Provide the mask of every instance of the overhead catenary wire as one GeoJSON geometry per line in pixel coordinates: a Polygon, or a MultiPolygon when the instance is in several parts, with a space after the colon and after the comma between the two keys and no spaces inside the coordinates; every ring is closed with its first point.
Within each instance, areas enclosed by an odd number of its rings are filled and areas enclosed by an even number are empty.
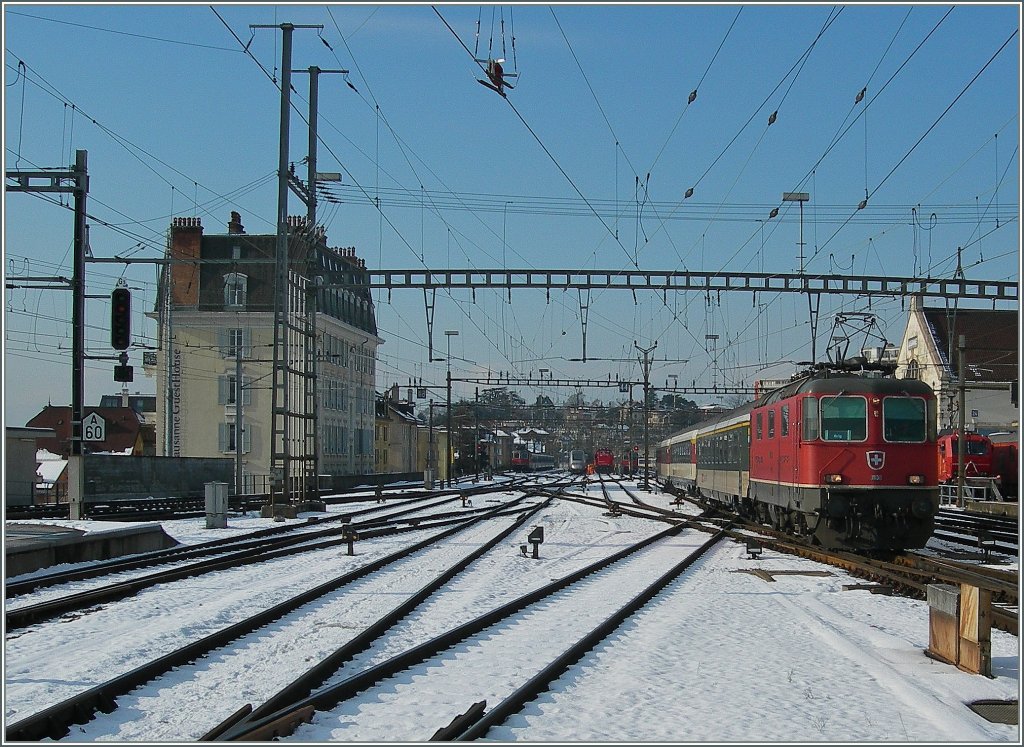
{"type": "MultiPolygon", "coordinates": [[[[581,198],[589,205],[588,199],[565,170],[519,111],[507,96],[503,96],[505,101],[534,138],[544,152],[581,198]]],[[[639,269],[639,265],[620,241],[613,230],[596,210],[592,209],[595,215],[625,254],[632,264],[639,269]]],[[[434,11],[471,57],[472,53],[455,31],[435,7],[431,6],[434,11]]],[[[473,58],[475,63],[482,67],[480,62],[473,58]]]]}

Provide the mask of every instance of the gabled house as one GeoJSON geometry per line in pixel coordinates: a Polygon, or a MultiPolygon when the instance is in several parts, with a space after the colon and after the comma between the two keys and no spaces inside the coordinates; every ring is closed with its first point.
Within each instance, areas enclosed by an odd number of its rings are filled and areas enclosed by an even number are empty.
{"type": "MultiPolygon", "coordinates": [[[[141,456],[144,452],[141,418],[137,412],[129,407],[95,407],[85,406],[83,410],[83,419],[87,419],[94,414],[102,418],[105,423],[105,439],[101,441],[83,441],[83,453],[126,453],[133,456],[141,456]]],[[[70,454],[71,446],[71,407],[47,405],[42,411],[27,422],[27,427],[52,429],[55,435],[36,439],[36,447],[67,458],[70,454]]]]}
{"type": "Polygon", "coordinates": [[[375,472],[380,473],[395,473],[408,474],[422,471],[425,465],[417,465],[417,442],[420,423],[414,413],[414,403],[400,400],[398,395],[399,389],[396,383],[386,394],[377,396],[376,405],[375,450],[375,472]]]}
{"type": "Polygon", "coordinates": [[[1019,315],[1017,310],[969,309],[924,306],[919,298],[912,297],[907,325],[897,358],[897,377],[919,379],[930,385],[938,397],[938,426],[940,432],[956,429],[959,423],[958,386],[963,374],[966,385],[965,400],[965,422],[967,429],[985,433],[999,431],[1017,430],[1019,421],[1017,386],[1019,379],[1019,315]],[[964,337],[965,347],[964,369],[962,373],[958,349],[960,335],[964,337]]]}
{"type": "Polygon", "coordinates": [[[9,507],[34,505],[38,499],[38,473],[39,463],[37,455],[36,439],[55,435],[50,428],[26,427],[5,427],[4,505],[9,507]]]}

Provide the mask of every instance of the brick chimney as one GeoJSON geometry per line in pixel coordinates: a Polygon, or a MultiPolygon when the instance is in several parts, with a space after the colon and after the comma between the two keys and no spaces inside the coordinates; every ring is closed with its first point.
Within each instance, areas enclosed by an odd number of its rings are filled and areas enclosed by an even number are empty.
{"type": "Polygon", "coordinates": [[[241,223],[241,217],[239,213],[233,210],[230,215],[230,220],[228,223],[228,234],[244,234],[244,227],[241,223]]]}
{"type": "Polygon", "coordinates": [[[172,303],[181,306],[197,306],[199,298],[198,264],[192,260],[200,260],[203,229],[200,217],[176,217],[172,219],[170,235],[171,241],[170,254],[172,259],[177,260],[171,267],[171,289],[172,303]]]}

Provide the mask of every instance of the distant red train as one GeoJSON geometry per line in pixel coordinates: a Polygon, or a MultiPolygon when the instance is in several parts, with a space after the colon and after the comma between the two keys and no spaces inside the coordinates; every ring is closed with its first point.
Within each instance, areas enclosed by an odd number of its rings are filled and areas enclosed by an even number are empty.
{"type": "Polygon", "coordinates": [[[531,452],[526,449],[517,449],[512,452],[511,465],[512,472],[529,472],[549,470],[554,468],[555,464],[554,456],[546,453],[531,452]]]}
{"type": "MultiPolygon", "coordinates": [[[[964,442],[964,478],[995,478],[1003,498],[1016,498],[1018,494],[1018,445],[1016,441],[1002,439],[999,435],[993,434],[993,438],[978,433],[968,432],[964,442]]],[[[940,483],[951,484],[956,483],[958,476],[958,467],[959,431],[954,432],[938,437],[938,476],[940,483]]],[[[1001,434],[1004,438],[1010,434],[1001,434]]]]}
{"type": "Polygon", "coordinates": [[[596,450],[594,462],[596,472],[601,473],[609,474],[613,471],[615,463],[614,454],[612,450],[607,448],[600,448],[596,450]]]}
{"type": "MultiPolygon", "coordinates": [[[[988,477],[992,475],[992,459],[993,453],[991,439],[978,433],[968,432],[964,440],[964,477],[988,477]]],[[[954,432],[939,437],[937,442],[938,452],[938,477],[940,482],[945,483],[955,482],[958,475],[959,432],[954,432]]]]}
{"type": "Polygon", "coordinates": [[[622,475],[632,475],[636,473],[638,468],[638,452],[631,450],[622,454],[619,461],[619,470],[622,475]]]}

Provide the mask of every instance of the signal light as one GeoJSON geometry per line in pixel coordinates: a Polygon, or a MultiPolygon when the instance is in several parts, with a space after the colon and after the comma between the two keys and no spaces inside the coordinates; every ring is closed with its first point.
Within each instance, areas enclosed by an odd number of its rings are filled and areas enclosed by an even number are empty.
{"type": "Polygon", "coordinates": [[[129,289],[122,287],[118,287],[111,292],[111,346],[119,351],[129,348],[131,336],[131,295],[129,289]]]}

